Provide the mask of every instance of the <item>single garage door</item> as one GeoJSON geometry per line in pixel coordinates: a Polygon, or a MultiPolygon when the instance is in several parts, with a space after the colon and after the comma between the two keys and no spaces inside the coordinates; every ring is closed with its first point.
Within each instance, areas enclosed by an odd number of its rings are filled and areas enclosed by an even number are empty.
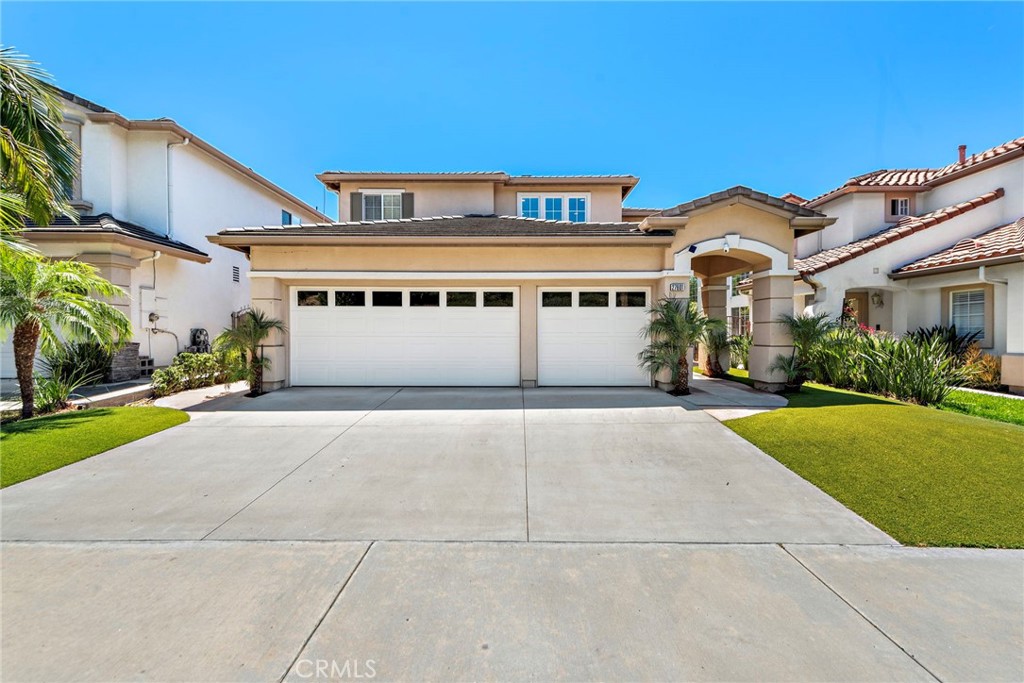
{"type": "Polygon", "coordinates": [[[519,386],[519,293],[517,288],[401,288],[294,287],[291,293],[290,338],[291,348],[291,384],[298,386],[519,386]]]}
{"type": "Polygon", "coordinates": [[[640,332],[649,318],[648,310],[650,293],[649,289],[624,287],[592,289],[540,289],[538,306],[538,384],[542,386],[649,386],[651,382],[648,374],[640,370],[637,364],[637,354],[646,346],[640,332]]]}

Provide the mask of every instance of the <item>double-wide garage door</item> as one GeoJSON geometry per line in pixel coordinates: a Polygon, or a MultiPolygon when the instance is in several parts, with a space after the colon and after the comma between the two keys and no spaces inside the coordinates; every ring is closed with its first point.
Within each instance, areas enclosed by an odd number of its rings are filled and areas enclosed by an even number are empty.
{"type": "MultiPolygon", "coordinates": [[[[291,293],[290,339],[292,384],[298,386],[518,386],[520,382],[520,293],[518,288],[413,288],[295,287],[291,293]]],[[[648,318],[649,291],[639,288],[540,288],[537,294],[537,337],[538,383],[543,386],[647,386],[650,377],[637,367],[637,354],[645,344],[639,333],[648,318]]]]}
{"type": "Polygon", "coordinates": [[[520,382],[519,363],[519,292],[515,288],[459,289],[419,288],[307,288],[293,288],[290,324],[292,385],[306,386],[518,386],[520,382]]]}

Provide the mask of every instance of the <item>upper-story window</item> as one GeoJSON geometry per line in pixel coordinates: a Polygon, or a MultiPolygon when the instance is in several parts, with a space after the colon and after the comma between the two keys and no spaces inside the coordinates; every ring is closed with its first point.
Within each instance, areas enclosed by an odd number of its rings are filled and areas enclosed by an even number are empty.
{"type": "Polygon", "coordinates": [[[398,219],[402,218],[402,191],[380,191],[376,192],[363,192],[363,220],[377,220],[398,219]]]}
{"type": "Polygon", "coordinates": [[[291,213],[286,210],[282,209],[281,214],[281,225],[291,225],[293,221],[293,217],[291,213]]]}
{"type": "Polygon", "coordinates": [[[914,215],[915,204],[913,195],[902,195],[887,193],[885,197],[886,203],[887,222],[896,222],[902,217],[914,215]]]}
{"type": "Polygon", "coordinates": [[[530,194],[519,193],[518,197],[519,205],[519,216],[526,218],[541,218],[548,220],[578,222],[585,222],[589,220],[589,207],[590,199],[589,194],[548,193],[530,194]]]}
{"type": "Polygon", "coordinates": [[[72,202],[82,202],[81,169],[81,150],[82,124],[70,118],[66,118],[61,125],[63,130],[79,152],[75,167],[75,177],[72,183],[65,187],[65,191],[66,199],[72,202]]]}

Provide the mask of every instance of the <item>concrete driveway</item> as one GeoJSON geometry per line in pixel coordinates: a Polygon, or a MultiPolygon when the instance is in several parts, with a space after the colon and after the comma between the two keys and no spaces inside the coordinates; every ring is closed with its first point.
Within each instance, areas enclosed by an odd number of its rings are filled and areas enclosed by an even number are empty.
{"type": "Polygon", "coordinates": [[[1,493],[3,549],[3,680],[424,680],[624,680],[848,680],[1021,679],[1024,555],[1015,551],[924,550],[897,547],[890,538],[729,431],[702,409],[653,390],[565,389],[290,389],[252,400],[234,396],[193,408],[191,422],[10,488],[1,493]]]}

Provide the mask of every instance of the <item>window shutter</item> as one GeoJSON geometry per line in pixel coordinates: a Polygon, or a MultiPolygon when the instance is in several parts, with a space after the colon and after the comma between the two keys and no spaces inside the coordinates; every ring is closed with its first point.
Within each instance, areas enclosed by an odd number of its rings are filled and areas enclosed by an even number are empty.
{"type": "Polygon", "coordinates": [[[414,217],[414,193],[408,192],[403,192],[401,196],[402,214],[402,218],[410,218],[414,217]]]}
{"type": "Polygon", "coordinates": [[[355,221],[359,221],[363,220],[363,195],[359,192],[352,192],[350,195],[350,220],[355,221]]]}

